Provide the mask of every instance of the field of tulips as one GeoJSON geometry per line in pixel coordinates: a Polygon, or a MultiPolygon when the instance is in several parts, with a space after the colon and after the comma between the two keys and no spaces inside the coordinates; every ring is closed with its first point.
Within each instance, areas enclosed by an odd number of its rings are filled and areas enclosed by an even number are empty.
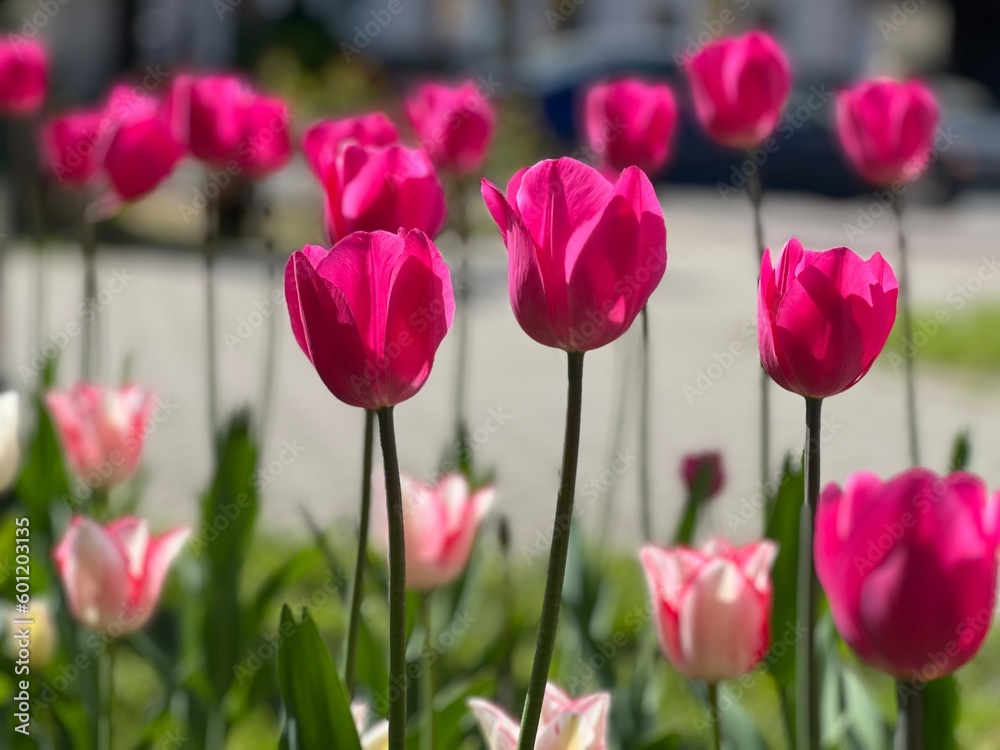
{"type": "MultiPolygon", "coordinates": [[[[502,185],[479,177],[500,122],[495,102],[474,82],[421,82],[404,95],[405,124],[374,110],[293,128],[292,105],[240,73],[176,71],[162,88],[123,80],[90,107],[54,112],[45,47],[12,35],[0,44],[0,109],[11,133],[27,132],[40,168],[13,173],[29,209],[40,192],[53,186],[79,197],[82,311],[93,310],[98,296],[97,231],[165,184],[183,161],[257,182],[303,157],[324,200],[325,244],[272,248],[287,259],[282,288],[293,337],[331,397],[357,409],[358,421],[329,428],[357,431],[356,454],[330,459],[330,483],[344,460],[362,464],[356,516],[334,528],[309,520],[309,536],[280,537],[260,522],[268,488],[258,479],[274,376],[268,369],[263,400],[231,415],[221,410],[216,280],[224,191],[209,179],[194,210],[204,227],[205,321],[203,358],[174,366],[203,370],[214,467],[195,516],[178,528],[153,527],[137,474],[159,401],[142,383],[101,380],[99,373],[128,371],[128,363],[104,362],[97,314],[80,319],[81,363],[50,357],[29,389],[0,394],[0,694],[4,702],[1,748],[284,750],[667,750],[680,748],[905,750],[997,747],[1000,650],[986,640],[996,608],[1000,496],[966,468],[971,445],[959,435],[949,467],[922,464],[913,369],[915,351],[902,194],[930,166],[940,115],[932,90],[916,80],[867,79],[837,94],[835,127],[845,159],[863,179],[889,194],[899,223],[899,247],[864,259],[851,248],[807,249],[793,236],[780,249],[762,246],[767,210],[758,167],[746,176],[758,244],[745,252],[759,261],[756,326],[760,362],[758,443],[744,447],[759,463],[764,511],[751,541],[727,539],[706,523],[705,509],[727,484],[723,455],[691,452],[679,469],[688,495],[670,538],[653,538],[651,468],[659,459],[648,416],[659,382],[649,367],[658,324],[646,311],[668,265],[668,214],[650,178],[668,170],[680,109],[690,103],[705,134],[735,154],[768,152],[791,91],[793,72],[779,43],[762,31],[706,43],[685,59],[683,95],[662,82],[617,77],[592,86],[581,109],[582,154],[524,164],[502,185]],[[473,461],[466,408],[472,255],[448,265],[435,242],[443,232],[470,243],[472,206],[484,205],[497,248],[506,247],[510,311],[530,340],[565,353],[566,410],[561,466],[547,496],[529,499],[553,520],[537,567],[517,556],[490,468],[473,461]],[[638,506],[648,539],[632,548],[613,548],[581,533],[576,504],[583,406],[587,353],[609,345],[638,328],[637,381],[638,506]],[[895,330],[903,349],[898,387],[907,399],[908,434],[874,426],[909,447],[909,470],[885,478],[860,464],[841,486],[822,474],[823,404],[863,382],[895,330]],[[455,438],[434,478],[402,475],[394,416],[435,377],[435,353],[446,336],[458,338],[454,403],[439,410],[455,438]],[[801,454],[780,457],[772,447],[772,400],[799,401],[805,426],[801,454]]],[[[10,311],[11,325],[23,325],[31,311],[10,311]]]]}

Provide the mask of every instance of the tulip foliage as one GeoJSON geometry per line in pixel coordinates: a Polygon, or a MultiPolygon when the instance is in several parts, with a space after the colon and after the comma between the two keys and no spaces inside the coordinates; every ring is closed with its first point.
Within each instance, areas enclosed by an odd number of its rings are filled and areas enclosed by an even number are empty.
{"type": "MultiPolygon", "coordinates": [[[[357,112],[293,128],[292,106],[239,73],[177,73],[160,91],[118,82],[103,99],[39,119],[36,154],[48,179],[85,197],[84,227],[156,192],[184,159],[262,182],[294,160],[295,135],[314,182],[326,244],[289,248],[282,285],[289,329],[320,393],[356,409],[362,470],[357,515],[329,529],[305,510],[299,537],[282,536],[259,522],[272,495],[262,457],[273,436],[252,407],[217,420],[213,273],[220,194],[207,201],[205,242],[210,474],[195,506],[178,490],[175,513],[189,513],[189,523],[170,526],[142,501],[146,454],[160,424],[158,395],[141,383],[108,381],[85,333],[83,378],[55,356],[44,362],[30,393],[0,393],[0,539],[13,550],[13,567],[0,560],[0,691],[14,698],[3,714],[5,728],[29,724],[41,748],[173,747],[308,750],[647,750],[684,747],[887,748],[955,748],[959,698],[972,695],[963,679],[990,648],[1000,552],[1000,494],[968,470],[969,442],[963,436],[943,476],[918,462],[886,479],[859,465],[839,478],[823,466],[822,403],[865,384],[900,314],[910,328],[902,221],[898,280],[892,259],[843,247],[809,251],[793,236],[779,252],[762,244],[760,183],[751,193],[758,229],[756,328],[763,385],[760,456],[763,482],[748,514],[728,514],[730,539],[718,521],[739,491],[739,462],[708,446],[684,455],[669,493],[649,488],[650,467],[659,463],[647,421],[651,392],[665,385],[650,373],[650,353],[663,340],[648,318],[668,268],[667,206],[649,178],[668,169],[684,102],[709,137],[727,149],[755,149],[776,129],[792,87],[792,69],[776,39],[753,32],[704,44],[683,66],[689,98],[662,81],[618,77],[599,81],[581,99],[581,132],[594,164],[559,156],[520,166],[503,187],[482,178],[483,226],[473,223],[466,190],[488,171],[500,119],[495,101],[474,82],[428,81],[414,87],[395,110],[357,112]],[[511,322],[566,365],[563,459],[549,492],[525,499],[550,522],[531,544],[513,536],[503,485],[471,465],[462,408],[467,344],[460,341],[456,442],[440,468],[416,474],[413,423],[394,420],[426,395],[439,350],[470,303],[470,249],[482,242],[505,254],[511,322]],[[618,550],[584,536],[577,497],[581,439],[603,394],[583,377],[631,337],[641,336],[641,530],[646,543],[618,550]],[[768,387],[773,380],[776,396],[805,406],[803,450],[770,464],[768,387]],[[670,502],[682,507],[669,535],[653,521],[670,502]],[[449,262],[457,239],[464,258],[455,282],[449,262]]],[[[928,166],[939,111],[926,86],[874,78],[840,92],[835,125],[846,160],[865,181],[884,187],[916,181],[928,166]]],[[[0,115],[25,123],[45,106],[49,55],[39,44],[0,42],[0,115]]],[[[94,246],[84,241],[85,301],[95,297],[94,246]]],[[[330,472],[318,495],[343,482],[341,459],[324,445],[330,472]]],[[[911,457],[917,455],[912,368],[909,372],[911,457]]],[[[607,526],[625,514],[609,504],[607,526]]],[[[540,449],[522,460],[551,461],[540,449]]]]}

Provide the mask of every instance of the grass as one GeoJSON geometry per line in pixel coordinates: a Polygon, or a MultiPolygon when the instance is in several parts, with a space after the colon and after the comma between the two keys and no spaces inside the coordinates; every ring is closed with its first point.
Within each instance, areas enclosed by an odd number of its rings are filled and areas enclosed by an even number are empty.
{"type": "Polygon", "coordinates": [[[901,358],[909,354],[916,357],[921,362],[930,362],[946,367],[963,369],[980,375],[996,371],[1000,365],[1000,303],[978,305],[966,308],[959,312],[944,309],[932,310],[917,310],[914,316],[914,350],[906,351],[903,347],[903,339],[898,321],[891,334],[882,360],[897,370],[902,363],[901,358]]]}

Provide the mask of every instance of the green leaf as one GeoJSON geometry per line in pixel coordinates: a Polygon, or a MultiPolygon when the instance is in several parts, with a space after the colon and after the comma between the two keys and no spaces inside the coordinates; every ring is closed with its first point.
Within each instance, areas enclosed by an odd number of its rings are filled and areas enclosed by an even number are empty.
{"type": "Polygon", "coordinates": [[[350,709],[348,694],[336,671],[330,654],[307,610],[303,611],[301,623],[297,624],[287,605],[282,608],[280,630],[283,640],[278,650],[278,667],[280,687],[286,713],[286,735],[295,738],[287,742],[287,746],[305,750],[361,750],[360,742],[350,709]]]}
{"type": "Polygon", "coordinates": [[[253,536],[259,505],[254,477],[258,458],[257,445],[250,433],[249,413],[243,412],[233,417],[220,450],[218,467],[210,489],[202,498],[203,520],[201,534],[192,545],[195,552],[203,556],[207,566],[206,598],[202,628],[202,642],[206,644],[205,655],[207,675],[218,700],[223,698],[231,685],[235,668],[245,652],[245,635],[256,630],[258,623],[248,622],[239,600],[243,566],[253,536]]]}
{"type": "Polygon", "coordinates": [[[971,450],[971,444],[968,430],[963,430],[957,434],[954,440],[949,467],[949,471],[958,471],[965,470],[969,465],[971,450]]]}

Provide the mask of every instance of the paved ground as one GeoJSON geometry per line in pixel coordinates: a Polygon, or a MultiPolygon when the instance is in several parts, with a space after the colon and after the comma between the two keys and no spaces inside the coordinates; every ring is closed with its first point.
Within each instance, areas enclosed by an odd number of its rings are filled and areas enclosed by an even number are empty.
{"type": "MultiPolygon", "coordinates": [[[[731,533],[725,517],[755,493],[757,465],[755,278],[749,209],[740,195],[724,203],[715,191],[666,191],[663,196],[668,222],[669,269],[650,306],[654,349],[655,533],[663,539],[672,527],[682,497],[677,468],[683,452],[712,448],[724,450],[729,479],[723,498],[711,510],[718,530],[731,533]]],[[[163,521],[197,521],[196,499],[209,473],[203,377],[203,282],[198,258],[191,254],[150,253],[118,248],[100,251],[100,284],[108,299],[99,316],[116,374],[125,355],[132,355],[134,377],[169,400],[173,410],[149,438],[144,512],[163,521]]],[[[471,381],[468,414],[477,444],[477,461],[497,467],[497,510],[512,518],[517,544],[530,544],[552,522],[564,413],[564,354],[537,345],[521,332],[509,310],[505,282],[505,254],[497,236],[484,234],[474,248],[476,298],[472,311],[471,381]]],[[[300,503],[325,522],[354,513],[359,478],[361,414],[330,397],[292,339],[283,304],[274,307],[280,335],[277,394],[264,457],[267,529],[303,531],[300,503]]],[[[988,277],[971,304],[1000,299],[1000,282],[991,266],[1000,235],[996,196],[969,196],[950,208],[918,208],[910,219],[918,307],[955,313],[959,289],[978,274],[988,277]]],[[[851,470],[868,469],[887,474],[906,467],[902,375],[884,362],[853,390],[827,402],[823,480],[842,480],[851,470]]],[[[607,349],[586,356],[584,430],[579,478],[585,523],[598,526],[608,485],[614,483],[613,534],[630,543],[639,537],[635,493],[637,464],[629,459],[620,474],[610,473],[609,436],[620,361],[635,350],[632,336],[607,349]]],[[[942,468],[956,430],[972,428],[975,469],[1000,486],[1000,378],[975,380],[923,366],[917,375],[921,402],[921,437],[927,462],[942,468]]],[[[259,266],[232,258],[219,263],[222,398],[226,410],[258,397],[265,327],[258,309],[271,295],[259,266]]],[[[894,258],[894,221],[886,214],[848,242],[845,227],[869,201],[834,201],[774,194],[765,203],[766,240],[777,247],[794,234],[811,248],[849,244],[864,255],[879,250],[894,258]]],[[[429,383],[417,397],[397,408],[401,461],[405,472],[431,472],[450,436],[455,339],[445,340],[429,383]]],[[[33,297],[31,256],[15,245],[10,254],[4,304],[17,365],[31,360],[26,313],[33,297]]],[[[48,265],[47,329],[59,333],[78,318],[80,267],[75,253],[59,252],[48,265]]],[[[801,449],[804,412],[799,398],[774,388],[775,452],[801,449]]],[[[68,382],[79,367],[78,340],[66,346],[62,381],[68,382]]],[[[633,409],[623,443],[627,454],[635,450],[633,409]]],[[[755,534],[757,520],[735,531],[741,538],[755,534]]]]}

